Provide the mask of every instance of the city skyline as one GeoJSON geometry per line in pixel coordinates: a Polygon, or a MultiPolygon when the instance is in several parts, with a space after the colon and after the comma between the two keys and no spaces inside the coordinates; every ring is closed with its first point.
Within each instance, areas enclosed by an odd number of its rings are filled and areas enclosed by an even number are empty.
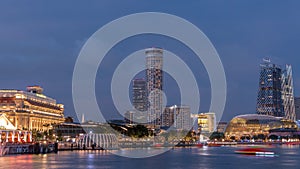
{"type": "MultiPolygon", "coordinates": [[[[228,94],[226,108],[223,115],[223,120],[228,121],[233,117],[240,114],[255,113],[258,79],[259,65],[261,58],[268,56],[276,63],[281,65],[293,63],[295,96],[299,96],[299,76],[300,68],[296,66],[300,61],[296,56],[298,49],[296,44],[299,40],[298,32],[300,25],[296,20],[299,13],[296,7],[300,2],[292,2],[288,4],[277,2],[273,2],[272,8],[268,8],[269,3],[261,3],[258,8],[256,1],[244,3],[238,1],[234,6],[230,6],[226,2],[222,2],[210,11],[204,7],[213,5],[207,2],[184,5],[178,2],[173,2],[177,9],[173,11],[171,6],[162,3],[160,7],[150,7],[149,2],[135,4],[135,9],[131,11],[118,10],[129,5],[124,2],[120,2],[122,7],[116,6],[111,2],[103,2],[105,7],[95,4],[93,9],[88,10],[89,5],[82,6],[78,3],[74,3],[75,8],[90,12],[77,14],[77,10],[70,9],[66,14],[62,7],[68,7],[68,3],[62,2],[60,8],[53,4],[44,5],[37,3],[32,7],[26,3],[14,4],[5,3],[7,8],[0,9],[2,13],[1,24],[2,28],[1,35],[1,59],[6,60],[1,65],[1,76],[4,80],[0,87],[4,89],[10,88],[23,89],[23,86],[39,84],[46,89],[46,93],[65,105],[66,115],[76,117],[72,102],[71,81],[74,64],[80,49],[88,37],[100,27],[112,20],[124,15],[144,11],[159,11],[172,13],[190,21],[200,28],[210,39],[216,48],[224,65],[228,84],[228,94]],[[49,10],[53,10],[53,14],[48,14],[49,10]],[[193,12],[192,8],[196,10],[202,12],[193,12]],[[110,12],[108,7],[115,9],[110,12]],[[284,13],[277,13],[284,10],[284,13]],[[255,13],[250,12],[255,9],[255,13]]],[[[135,38],[129,39],[128,43],[122,43],[108,54],[113,60],[106,59],[106,65],[99,71],[96,82],[97,86],[101,86],[101,80],[110,81],[111,71],[109,67],[113,68],[119,63],[118,56],[129,54],[133,51],[151,46],[159,46],[175,53],[192,66],[193,72],[197,72],[198,79],[201,95],[201,104],[200,112],[208,112],[209,96],[209,83],[204,67],[197,68],[198,64],[194,64],[193,54],[180,44],[172,40],[153,36],[155,37],[135,38]],[[149,44],[148,39],[152,39],[149,44]]],[[[97,98],[104,100],[102,104],[112,106],[107,88],[96,90],[97,95],[103,94],[97,98]]],[[[116,112],[113,108],[104,108],[106,112],[116,112]]],[[[166,85],[172,84],[167,79],[166,85]]],[[[176,100],[171,103],[177,104],[176,100]]]]}
{"type": "Polygon", "coordinates": [[[300,30],[300,1],[260,0],[243,1],[237,0],[226,1],[134,0],[105,0],[23,1],[1,0],[0,5],[0,157],[1,168],[125,168],[160,169],[177,168],[181,169],[214,168],[230,169],[235,168],[279,168],[298,169],[300,164],[300,60],[299,54],[300,30]]]}

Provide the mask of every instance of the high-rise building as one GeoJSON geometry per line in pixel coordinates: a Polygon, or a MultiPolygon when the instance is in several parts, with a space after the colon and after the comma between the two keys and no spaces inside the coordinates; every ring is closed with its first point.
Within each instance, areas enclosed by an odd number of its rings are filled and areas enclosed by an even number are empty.
{"type": "Polygon", "coordinates": [[[147,122],[147,116],[146,112],[136,111],[137,110],[132,110],[130,111],[126,111],[124,115],[125,117],[125,122],[129,124],[146,124],[147,122]]]}
{"type": "Polygon", "coordinates": [[[257,100],[257,112],[258,114],[275,116],[278,117],[284,117],[284,115],[282,103],[282,79],[281,81],[282,75],[282,69],[277,65],[271,63],[269,59],[264,59],[264,61],[260,66],[259,88],[257,100]]]}
{"type": "Polygon", "coordinates": [[[285,115],[284,117],[287,119],[294,121],[296,120],[295,107],[294,99],[293,82],[292,73],[292,69],[291,65],[286,65],[286,69],[283,71],[282,78],[282,94],[283,104],[283,108],[285,115]]]}
{"type": "Polygon", "coordinates": [[[164,110],[164,111],[161,118],[162,119],[162,123],[161,126],[164,127],[171,127],[174,123],[175,119],[174,121],[174,114],[175,116],[174,110],[174,106],[167,106],[164,110]]]}
{"type": "Polygon", "coordinates": [[[147,85],[145,80],[143,79],[134,79],[133,82],[132,97],[132,101],[134,108],[138,111],[146,111],[147,109],[147,85]]]}
{"type": "Polygon", "coordinates": [[[161,126],[161,115],[163,111],[163,97],[162,93],[163,87],[163,69],[162,71],[163,65],[163,50],[159,48],[149,48],[145,50],[146,58],[146,78],[147,86],[148,110],[147,108],[148,114],[148,123],[157,126],[161,126]]]}
{"type": "Polygon", "coordinates": [[[274,117],[283,117],[290,120],[294,121],[296,119],[295,110],[293,90],[292,69],[290,65],[286,65],[286,69],[282,70],[283,69],[279,66],[271,63],[270,59],[264,59],[262,64],[260,65],[260,69],[259,88],[257,100],[257,114],[276,116],[274,117]]]}
{"type": "Polygon", "coordinates": [[[174,127],[178,129],[189,130],[191,130],[192,126],[192,120],[190,111],[190,107],[188,106],[176,106],[175,104],[174,109],[174,127]]]}
{"type": "Polygon", "coordinates": [[[166,107],[162,115],[161,120],[162,118],[162,122],[161,126],[164,127],[171,127],[172,125],[177,129],[190,130],[192,127],[192,120],[189,106],[181,106],[173,105],[175,106],[166,107]]]}
{"type": "Polygon", "coordinates": [[[207,112],[209,113],[200,113],[198,116],[198,126],[201,131],[201,133],[210,133],[215,131],[216,129],[216,118],[215,113],[211,112],[207,112]]]}
{"type": "Polygon", "coordinates": [[[300,97],[295,97],[294,100],[295,104],[295,108],[296,120],[300,120],[300,97]]]}

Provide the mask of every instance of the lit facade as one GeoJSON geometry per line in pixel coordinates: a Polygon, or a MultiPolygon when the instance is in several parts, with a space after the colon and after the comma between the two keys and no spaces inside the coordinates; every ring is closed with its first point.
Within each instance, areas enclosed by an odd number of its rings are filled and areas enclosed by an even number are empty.
{"type": "Polygon", "coordinates": [[[259,90],[257,100],[257,113],[263,115],[269,115],[277,117],[283,117],[290,120],[295,121],[296,119],[293,86],[292,69],[291,65],[286,65],[286,69],[281,69],[281,67],[277,65],[271,63],[269,59],[264,59],[264,63],[262,63],[260,67],[259,90]]]}
{"type": "Polygon", "coordinates": [[[0,143],[6,142],[13,143],[17,143],[32,142],[32,133],[28,131],[22,130],[17,130],[17,129],[10,121],[5,114],[1,113],[0,114],[0,143]]]}
{"type": "Polygon", "coordinates": [[[285,119],[289,119],[293,121],[297,120],[296,119],[295,106],[294,99],[293,82],[292,73],[292,69],[291,65],[286,65],[286,69],[284,71],[282,75],[282,92],[283,108],[285,115],[285,119]]]}
{"type": "Polygon", "coordinates": [[[233,118],[228,125],[225,132],[225,136],[228,140],[234,136],[235,140],[239,140],[244,136],[248,136],[249,138],[253,138],[253,136],[263,135],[266,136],[268,135],[270,130],[283,128],[296,129],[297,129],[297,124],[293,121],[284,119],[280,117],[276,117],[267,115],[248,114],[244,115],[240,115],[233,118]]]}
{"type": "Polygon", "coordinates": [[[215,113],[211,112],[207,112],[209,113],[202,113],[198,114],[198,126],[202,133],[207,133],[214,132],[216,129],[216,118],[215,113]]]}
{"type": "Polygon", "coordinates": [[[161,115],[163,111],[163,97],[162,93],[163,87],[163,69],[162,71],[163,65],[163,50],[159,48],[149,48],[145,50],[146,58],[146,81],[147,85],[148,111],[148,123],[153,125],[156,126],[161,126],[162,122],[161,121],[161,115]]]}
{"type": "Polygon", "coordinates": [[[189,130],[192,128],[192,120],[189,106],[181,106],[173,105],[175,106],[166,107],[163,113],[161,118],[162,120],[162,127],[170,127],[173,125],[176,129],[189,130]]]}
{"type": "Polygon", "coordinates": [[[84,129],[80,123],[62,123],[58,124],[54,124],[53,127],[53,131],[56,136],[66,138],[75,138],[82,134],[87,133],[84,130],[84,129]]]}
{"type": "Polygon", "coordinates": [[[282,79],[281,81],[282,75],[282,69],[277,65],[270,63],[270,60],[266,59],[264,59],[264,64],[263,62],[260,66],[259,88],[259,90],[257,100],[257,112],[258,114],[275,116],[278,117],[284,117],[284,112],[282,104],[282,79]]]}
{"type": "Polygon", "coordinates": [[[0,113],[5,114],[8,120],[14,125],[16,129],[23,130],[30,130],[45,131],[50,129],[51,125],[64,122],[64,108],[62,104],[57,104],[55,100],[46,96],[42,94],[43,90],[40,86],[28,86],[27,91],[13,90],[0,90],[0,113]]]}
{"type": "Polygon", "coordinates": [[[134,78],[133,83],[132,96],[133,94],[132,101],[133,105],[136,110],[141,111],[146,111],[147,109],[147,84],[145,80],[143,79],[135,79],[134,78]]]}
{"type": "Polygon", "coordinates": [[[96,148],[111,149],[118,149],[118,139],[116,135],[111,133],[87,133],[80,137],[78,144],[81,148],[85,147],[89,148],[95,146],[96,148]]]}

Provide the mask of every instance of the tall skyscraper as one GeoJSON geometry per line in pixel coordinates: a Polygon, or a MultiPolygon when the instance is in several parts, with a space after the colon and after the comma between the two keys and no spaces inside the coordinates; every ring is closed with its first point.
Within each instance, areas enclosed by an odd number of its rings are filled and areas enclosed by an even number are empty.
{"type": "Polygon", "coordinates": [[[132,100],[134,108],[138,111],[146,111],[147,109],[147,85],[145,80],[143,79],[134,79],[133,82],[133,88],[132,92],[133,95],[132,100]]]}
{"type": "Polygon", "coordinates": [[[290,120],[295,121],[295,110],[293,90],[292,70],[290,65],[287,65],[284,70],[279,66],[271,63],[270,59],[264,59],[262,64],[260,65],[260,69],[259,88],[257,100],[257,114],[276,116],[274,117],[283,117],[290,120]]]}
{"type": "Polygon", "coordinates": [[[283,71],[282,78],[282,93],[283,105],[283,109],[285,114],[285,118],[294,121],[296,120],[295,108],[294,95],[293,86],[292,69],[291,65],[286,65],[286,69],[283,71]]]}
{"type": "Polygon", "coordinates": [[[282,104],[282,79],[281,81],[282,75],[282,69],[277,65],[271,63],[269,59],[264,59],[262,64],[260,66],[259,88],[259,90],[257,100],[257,112],[258,114],[275,116],[278,117],[284,117],[283,107],[282,104]]]}
{"type": "Polygon", "coordinates": [[[162,90],[163,88],[163,69],[162,71],[163,65],[163,50],[159,48],[149,48],[145,50],[146,58],[146,75],[147,89],[148,107],[148,123],[151,124],[158,126],[161,126],[161,115],[163,111],[163,106],[162,108],[163,102],[162,90]]]}
{"type": "Polygon", "coordinates": [[[162,115],[162,122],[161,126],[164,127],[171,127],[174,123],[175,119],[174,121],[174,114],[175,116],[174,110],[174,106],[167,106],[164,110],[163,114],[162,115]]]}

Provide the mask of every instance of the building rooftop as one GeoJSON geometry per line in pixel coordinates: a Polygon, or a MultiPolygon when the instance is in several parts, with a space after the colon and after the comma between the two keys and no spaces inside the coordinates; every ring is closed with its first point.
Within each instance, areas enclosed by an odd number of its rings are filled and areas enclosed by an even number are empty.
{"type": "Polygon", "coordinates": [[[35,92],[28,91],[24,91],[16,89],[0,89],[0,97],[14,97],[24,99],[37,99],[43,102],[47,102],[52,104],[56,104],[56,100],[52,98],[48,97],[41,93],[41,91],[35,92]]]}
{"type": "Polygon", "coordinates": [[[267,115],[251,114],[247,114],[243,115],[239,115],[234,117],[235,118],[241,118],[247,120],[257,119],[258,120],[280,120],[283,118],[281,117],[276,117],[267,115]]]}

